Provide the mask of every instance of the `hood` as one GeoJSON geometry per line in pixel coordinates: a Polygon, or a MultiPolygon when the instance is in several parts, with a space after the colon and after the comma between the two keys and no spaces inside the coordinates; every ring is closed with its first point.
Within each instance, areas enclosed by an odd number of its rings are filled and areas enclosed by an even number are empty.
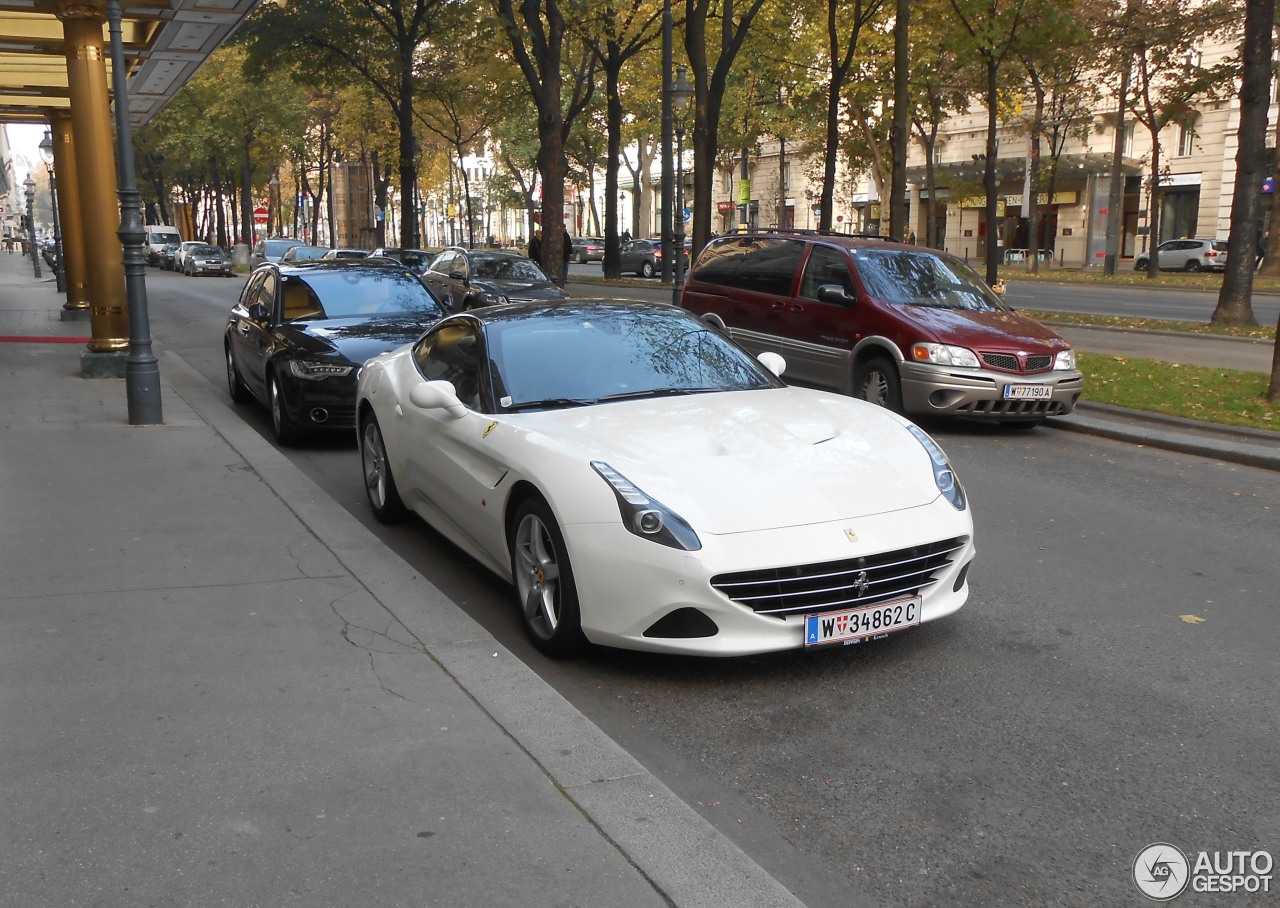
{"type": "Polygon", "coordinates": [[[473,284],[494,293],[519,300],[546,299],[562,299],[565,295],[561,289],[549,280],[507,280],[486,278],[482,280],[474,280],[473,284]]]}
{"type": "Polygon", "coordinates": [[[697,531],[718,534],[849,519],[926,505],[939,496],[927,453],[894,414],[864,402],[820,391],[791,388],[717,393],[656,400],[627,401],[520,416],[526,427],[537,434],[540,427],[547,433],[539,444],[554,444],[568,457],[606,461],[648,494],[688,519],[697,531]]]}
{"type": "Polygon", "coordinates": [[[339,354],[350,362],[360,364],[373,357],[418,339],[431,324],[415,318],[381,316],[373,319],[331,319],[289,323],[283,326],[297,348],[313,354],[339,354]]]}
{"type": "Polygon", "coordinates": [[[913,321],[936,336],[939,342],[964,346],[983,350],[1009,352],[1057,352],[1071,346],[1055,332],[1035,321],[1012,310],[984,311],[933,308],[925,306],[904,306],[913,321]]]}

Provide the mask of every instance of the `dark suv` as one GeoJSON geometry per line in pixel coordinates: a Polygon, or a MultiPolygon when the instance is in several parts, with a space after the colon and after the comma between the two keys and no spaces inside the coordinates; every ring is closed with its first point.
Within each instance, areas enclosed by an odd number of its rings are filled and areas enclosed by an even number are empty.
{"type": "Polygon", "coordinates": [[[1048,416],[1071,413],[1084,383],[1070,345],[1051,330],[1013,311],[965,264],[946,253],[882,239],[831,234],[735,234],[713,240],[697,258],[683,291],[682,306],[721,328],[753,353],[776,352],[786,358],[788,379],[834,388],[900,412],[990,418],[1022,426],[1035,425],[1048,416]]]}

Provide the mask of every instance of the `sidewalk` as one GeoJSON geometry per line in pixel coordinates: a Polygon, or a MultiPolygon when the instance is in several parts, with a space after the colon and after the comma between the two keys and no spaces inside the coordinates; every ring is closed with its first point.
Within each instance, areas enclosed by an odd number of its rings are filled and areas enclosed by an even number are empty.
{"type": "Polygon", "coordinates": [[[797,906],[793,896],[394,554],[232,413],[211,386],[176,357],[160,354],[164,425],[129,427],[124,380],[80,378],[79,359],[88,322],[63,322],[52,280],[35,281],[30,259],[0,254],[0,491],[3,586],[0,598],[0,808],[4,818],[0,884],[6,903],[32,908],[92,905],[435,906],[797,906]]]}

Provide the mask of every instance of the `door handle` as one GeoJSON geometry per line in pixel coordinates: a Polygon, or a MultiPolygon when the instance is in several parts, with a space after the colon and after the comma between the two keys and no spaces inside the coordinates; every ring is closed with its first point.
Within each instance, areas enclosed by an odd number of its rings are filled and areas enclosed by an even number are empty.
{"type": "Polygon", "coordinates": [[[399,403],[395,403],[394,412],[397,417],[404,417],[404,412],[401,405],[399,403]]]}
{"type": "Polygon", "coordinates": [[[801,313],[804,311],[804,307],[800,304],[792,304],[787,307],[789,312],[794,313],[801,313]]]}
{"type": "Polygon", "coordinates": [[[781,301],[774,301],[771,305],[771,309],[776,310],[782,310],[785,304],[781,301]]]}

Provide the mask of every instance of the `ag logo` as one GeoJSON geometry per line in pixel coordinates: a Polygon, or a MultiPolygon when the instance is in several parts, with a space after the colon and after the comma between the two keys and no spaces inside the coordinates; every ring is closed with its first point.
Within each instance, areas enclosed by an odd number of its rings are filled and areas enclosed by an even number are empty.
{"type": "Polygon", "coordinates": [[[1149,898],[1156,901],[1166,901],[1174,899],[1184,891],[1188,883],[1190,874],[1190,864],[1185,854],[1175,846],[1165,843],[1156,843],[1145,848],[1137,856],[1133,865],[1133,878],[1140,891],[1149,898]]]}

